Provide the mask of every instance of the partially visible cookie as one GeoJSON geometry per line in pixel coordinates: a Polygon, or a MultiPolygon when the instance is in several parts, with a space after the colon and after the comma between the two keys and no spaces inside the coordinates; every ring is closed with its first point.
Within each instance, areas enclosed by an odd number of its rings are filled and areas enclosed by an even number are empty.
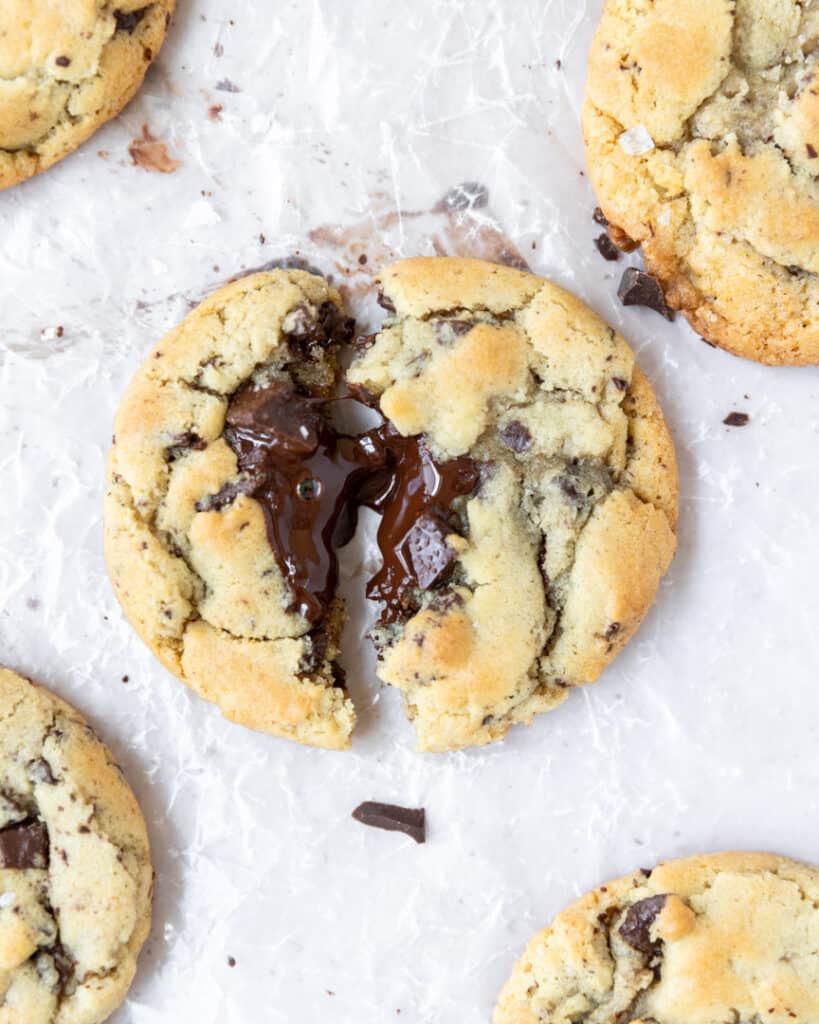
{"type": "Polygon", "coordinates": [[[176,0],[5,0],[0,7],[0,189],[7,188],[43,170],[69,154],[94,133],[101,124],[118,114],[138,89],[146,71],[162,45],[176,0]]]}
{"type": "Polygon", "coordinates": [[[0,668],[0,1024],[100,1024],[121,1004],[134,976],[137,957],[150,928],[152,875],[147,834],[139,806],[110,753],[77,712],[44,689],[6,669],[0,668]]]}
{"type": "Polygon", "coordinates": [[[796,0],[608,0],[591,50],[583,123],[590,174],[616,243],[641,245],[648,269],[661,281],[669,304],[683,311],[700,335],[736,354],[771,364],[809,364],[819,362],[819,95],[819,7],[796,0]]]}
{"type": "Polygon", "coordinates": [[[677,510],[677,476],[673,446],[652,390],[624,340],[572,295],[539,277],[503,266],[470,259],[418,258],[402,261],[382,272],[379,279],[388,316],[378,334],[363,340],[346,378],[351,388],[374,403],[402,437],[420,437],[427,467],[398,475],[403,487],[391,493],[379,535],[386,566],[368,586],[369,596],[386,601],[377,640],[380,678],[401,689],[422,750],[448,750],[501,739],[512,725],[563,702],[570,688],[595,680],[636,631],[674,554],[677,510]]]}
{"type": "Polygon", "coordinates": [[[344,504],[350,465],[325,412],[337,380],[337,350],[352,334],[352,323],[343,312],[340,296],[321,278],[301,271],[284,269],[244,278],[209,297],[156,346],[129,386],[116,417],[105,507],[105,555],[116,595],[135,629],[168,669],[239,724],[308,744],[336,749],[348,746],[355,715],[336,661],[343,609],[335,596],[337,569],[335,552],[353,527],[344,504]]]}
{"type": "Polygon", "coordinates": [[[814,867],[765,853],[722,853],[670,861],[604,885],[567,907],[531,942],[503,990],[493,1018],[495,1024],[722,1024],[729,1021],[774,1024],[812,1024],[819,1019],[819,872],[814,867]]]}

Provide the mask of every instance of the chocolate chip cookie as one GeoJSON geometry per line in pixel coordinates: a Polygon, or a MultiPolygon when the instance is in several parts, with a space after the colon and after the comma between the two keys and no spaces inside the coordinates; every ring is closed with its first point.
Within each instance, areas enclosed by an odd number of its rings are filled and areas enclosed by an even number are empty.
{"type": "Polygon", "coordinates": [[[379,676],[402,692],[422,750],[447,750],[503,738],[510,726],[561,704],[571,688],[594,680],[631,637],[652,602],[675,549],[677,478],[673,447],[658,404],[627,343],[572,295],[533,274],[472,259],[418,258],[397,263],[379,276],[387,318],[378,334],[362,340],[347,377],[350,386],[374,402],[401,437],[421,438],[423,488],[411,479],[393,492],[378,534],[385,566],[367,587],[369,595],[386,603],[375,636],[379,649],[379,676]]]}
{"type": "Polygon", "coordinates": [[[176,0],[68,0],[5,0],[0,11],[0,189],[9,187],[41,171],[69,154],[94,133],[101,124],[118,114],[137,90],[147,69],[161,47],[176,0]]]}
{"type": "Polygon", "coordinates": [[[423,750],[446,750],[500,739],[512,725],[562,702],[569,688],[594,679],[636,629],[673,554],[677,498],[673,449],[655,399],[625,343],[572,296],[534,276],[479,261],[420,258],[398,264],[381,275],[387,318],[378,334],[356,340],[346,397],[379,409],[381,423],[355,436],[334,425],[339,352],[354,336],[338,295],[322,278],[292,268],[251,276],[218,292],[159,344],[132,382],[116,419],[106,503],[106,552],[114,588],[132,624],[169,669],[238,723],[308,744],[346,748],[356,718],[337,659],[344,608],[336,595],[338,550],[352,538],[362,505],[381,513],[378,538],[383,564],[367,583],[367,595],[381,606],[375,634],[382,678],[402,690],[423,750]]]}
{"type": "Polygon", "coordinates": [[[152,876],[147,835],[138,804],[109,752],[77,712],[44,689],[6,669],[0,668],[0,1024],[99,1024],[120,1005],[133,979],[138,954],[150,927],[152,876]]]}
{"type": "Polygon", "coordinates": [[[614,240],[626,248],[640,243],[649,271],[659,278],[670,306],[681,309],[701,336],[739,355],[775,365],[819,363],[819,87],[819,7],[799,0],[659,0],[608,0],[591,51],[583,122],[590,173],[614,240]]]}
{"type": "Polygon", "coordinates": [[[550,926],[532,940],[503,991],[494,1015],[494,1024],[648,1024],[721,1024],[726,1021],[810,1024],[819,1017],[819,870],[772,854],[728,853],[673,860],[600,887],[563,910],[550,926]]]}

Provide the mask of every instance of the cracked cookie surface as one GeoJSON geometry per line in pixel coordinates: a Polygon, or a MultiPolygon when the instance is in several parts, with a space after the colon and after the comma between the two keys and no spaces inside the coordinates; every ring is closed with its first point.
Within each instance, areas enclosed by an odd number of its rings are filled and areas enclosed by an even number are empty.
{"type": "Polygon", "coordinates": [[[675,549],[677,474],[672,442],[653,393],[625,341],[572,295],[534,275],[474,259],[420,258],[403,261],[382,272],[379,279],[388,316],[379,333],[363,342],[346,378],[351,387],[370,395],[401,435],[423,435],[437,461],[469,458],[477,469],[477,483],[424,538],[426,558],[437,570],[398,619],[392,617],[376,629],[380,677],[401,690],[422,751],[454,749],[501,739],[511,727],[561,703],[571,688],[594,680],[631,637],[652,602],[675,549]]]}
{"type": "Polygon", "coordinates": [[[819,1016],[819,870],[769,853],[726,853],[697,856],[663,863],[650,872],[640,871],[594,890],[559,913],[552,924],[533,939],[503,990],[493,1019],[495,1024],[726,1024],[813,1024],[819,1016]]]}
{"type": "MultiPolygon", "coordinates": [[[[165,666],[201,696],[219,705],[226,717],[245,726],[312,745],[338,749],[348,746],[355,716],[335,660],[343,610],[333,598],[335,565],[331,541],[339,528],[337,493],[314,495],[305,490],[329,464],[318,451],[312,473],[299,475],[305,454],[332,445],[318,405],[333,392],[337,378],[336,349],[352,333],[338,294],[321,278],[298,270],[278,270],[241,279],[208,298],[156,346],[129,386],[116,417],[105,504],[105,556],[116,595],[132,625],[165,666]]],[[[330,489],[344,485],[328,475],[322,482],[330,489]]]]}
{"type": "Polygon", "coordinates": [[[819,5],[813,0],[608,0],[590,54],[583,123],[590,174],[615,241],[640,243],[648,268],[662,282],[669,304],[683,311],[698,333],[735,354],[772,364],[815,364],[819,360],[819,5]]]}
{"type": "Polygon", "coordinates": [[[106,121],[118,114],[138,89],[146,71],[162,45],[176,0],[79,0],[2,0],[0,7],[0,189],[7,188],[43,170],[72,152],[106,121]]]}
{"type": "Polygon", "coordinates": [[[0,666],[0,1024],[97,1024],[107,1018],[123,1000],[135,973],[137,957],[150,928],[152,877],[148,840],[142,815],[131,791],[110,754],[79,714],[51,693],[0,666]]]}

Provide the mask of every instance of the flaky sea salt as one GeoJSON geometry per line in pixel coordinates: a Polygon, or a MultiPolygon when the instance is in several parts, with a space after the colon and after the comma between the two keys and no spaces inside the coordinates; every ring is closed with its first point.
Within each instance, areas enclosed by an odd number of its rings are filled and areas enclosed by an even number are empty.
{"type": "Polygon", "coordinates": [[[642,155],[649,152],[655,148],[655,143],[645,127],[642,124],[637,126],[622,133],[619,137],[618,143],[624,151],[630,155],[642,155]]]}

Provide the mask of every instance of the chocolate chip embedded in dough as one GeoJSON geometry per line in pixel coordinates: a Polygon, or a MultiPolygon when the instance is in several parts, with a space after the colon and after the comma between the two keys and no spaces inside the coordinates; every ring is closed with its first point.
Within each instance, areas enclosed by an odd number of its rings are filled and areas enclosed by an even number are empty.
{"type": "Polygon", "coordinates": [[[506,424],[499,433],[500,439],[506,447],[519,454],[528,450],[532,444],[532,435],[528,428],[521,422],[514,420],[506,424]]]}
{"type": "Polygon", "coordinates": [[[116,27],[116,31],[123,31],[132,34],[137,26],[142,20],[147,12],[148,8],[147,6],[135,11],[127,12],[119,10],[114,10],[114,15],[116,27]]]}
{"type": "Polygon", "coordinates": [[[19,823],[5,827],[0,832],[0,868],[21,870],[30,869],[44,869],[48,867],[49,859],[49,840],[47,828],[43,822],[32,818],[19,823]]]}
{"type": "Polygon", "coordinates": [[[423,589],[427,589],[442,579],[455,560],[456,554],[447,542],[447,536],[452,532],[443,516],[433,509],[419,517],[407,536],[407,543],[413,570],[418,584],[423,589]]]}
{"type": "Polygon", "coordinates": [[[661,940],[652,940],[650,933],[652,925],[666,904],[667,895],[661,894],[641,900],[629,907],[625,919],[618,930],[620,936],[631,947],[648,956],[657,954],[661,946],[661,940]]]}

